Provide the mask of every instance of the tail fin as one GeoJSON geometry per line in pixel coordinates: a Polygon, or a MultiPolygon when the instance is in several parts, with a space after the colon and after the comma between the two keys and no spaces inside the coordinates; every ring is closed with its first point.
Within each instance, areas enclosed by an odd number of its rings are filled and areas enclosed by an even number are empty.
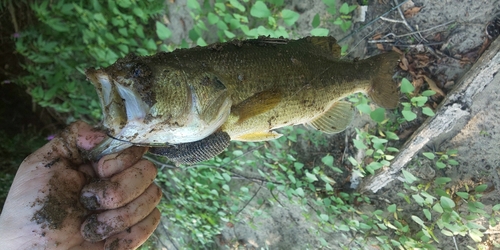
{"type": "Polygon", "coordinates": [[[399,93],[397,85],[392,81],[393,70],[399,58],[399,54],[393,52],[389,52],[372,57],[365,60],[373,69],[371,80],[371,85],[367,92],[368,96],[378,105],[384,108],[392,109],[396,108],[399,102],[399,93]]]}

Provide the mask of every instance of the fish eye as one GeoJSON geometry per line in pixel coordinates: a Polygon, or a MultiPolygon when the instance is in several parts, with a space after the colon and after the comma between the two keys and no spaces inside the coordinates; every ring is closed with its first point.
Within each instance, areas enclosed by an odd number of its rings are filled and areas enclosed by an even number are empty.
{"type": "Polygon", "coordinates": [[[133,72],[132,77],[137,78],[141,77],[143,72],[142,71],[140,68],[136,67],[133,72]]]}

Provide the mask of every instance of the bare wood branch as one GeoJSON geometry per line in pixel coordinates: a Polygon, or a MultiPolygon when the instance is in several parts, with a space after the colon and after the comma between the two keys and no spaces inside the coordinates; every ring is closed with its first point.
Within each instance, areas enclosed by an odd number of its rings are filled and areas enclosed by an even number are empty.
{"type": "Polygon", "coordinates": [[[454,90],[450,92],[437,109],[436,115],[428,119],[413,135],[400,150],[400,152],[393,160],[390,167],[382,170],[372,177],[364,179],[359,188],[361,193],[369,191],[376,192],[400,176],[400,172],[405,166],[424,146],[430,142],[436,141],[442,135],[448,133],[458,126],[465,126],[460,122],[464,119],[468,120],[471,116],[471,111],[470,107],[476,94],[480,92],[489,84],[493,81],[494,77],[500,70],[500,39],[498,39],[491,44],[489,49],[483,54],[475,64],[460,80],[454,90]]]}

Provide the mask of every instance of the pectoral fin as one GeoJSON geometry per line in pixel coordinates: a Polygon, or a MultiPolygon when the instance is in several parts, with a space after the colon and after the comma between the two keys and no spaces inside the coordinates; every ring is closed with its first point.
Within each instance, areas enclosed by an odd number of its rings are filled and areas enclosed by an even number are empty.
{"type": "Polygon", "coordinates": [[[261,92],[257,93],[243,101],[234,107],[233,107],[231,112],[235,115],[239,117],[237,123],[241,123],[250,118],[266,112],[272,109],[281,102],[281,94],[279,91],[271,90],[261,92]]]}
{"type": "Polygon", "coordinates": [[[232,140],[245,141],[250,142],[265,141],[269,140],[276,139],[282,136],[283,135],[273,131],[264,131],[262,132],[256,132],[242,135],[235,138],[232,140]]]}
{"type": "Polygon", "coordinates": [[[354,113],[349,102],[343,101],[339,101],[333,105],[330,109],[320,116],[310,121],[308,124],[317,129],[325,133],[332,134],[341,132],[346,129],[351,122],[353,118],[354,113]]]}

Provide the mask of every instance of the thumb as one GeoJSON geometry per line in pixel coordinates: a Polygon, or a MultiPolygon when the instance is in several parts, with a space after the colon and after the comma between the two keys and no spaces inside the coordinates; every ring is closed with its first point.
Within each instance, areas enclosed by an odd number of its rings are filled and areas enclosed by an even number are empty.
{"type": "MultiPolygon", "coordinates": [[[[46,164],[50,164],[51,160],[65,159],[74,164],[81,164],[87,151],[99,144],[105,137],[104,133],[94,128],[90,125],[82,121],[78,121],[71,124],[67,127],[57,136],[44,146],[35,152],[32,156],[46,162],[46,164]]],[[[29,156],[26,160],[29,160],[29,156]]]]}

